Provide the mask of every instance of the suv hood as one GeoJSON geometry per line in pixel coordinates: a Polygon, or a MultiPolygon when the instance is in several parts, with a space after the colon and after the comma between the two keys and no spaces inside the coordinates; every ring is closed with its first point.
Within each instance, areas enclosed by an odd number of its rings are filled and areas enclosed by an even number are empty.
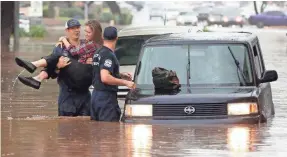
{"type": "Polygon", "coordinates": [[[248,101],[254,100],[258,97],[256,94],[256,87],[227,87],[205,88],[198,88],[193,87],[189,88],[183,88],[179,91],[161,92],[157,92],[153,89],[138,89],[129,92],[127,96],[127,100],[129,100],[133,103],[144,103],[159,104],[182,103],[225,103],[240,100],[250,100],[248,101]]]}

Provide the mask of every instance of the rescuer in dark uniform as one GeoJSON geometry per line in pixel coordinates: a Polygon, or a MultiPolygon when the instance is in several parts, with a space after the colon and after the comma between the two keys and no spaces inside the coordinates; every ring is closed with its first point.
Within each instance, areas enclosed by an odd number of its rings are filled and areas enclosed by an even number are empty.
{"type": "Polygon", "coordinates": [[[135,84],[131,80],[131,75],[126,73],[119,73],[119,63],[114,53],[115,48],[118,37],[117,36],[117,29],[114,27],[108,27],[104,29],[103,38],[103,47],[99,49],[96,53],[93,58],[93,82],[94,90],[92,94],[91,105],[91,120],[102,121],[118,122],[120,118],[121,112],[120,108],[118,104],[117,97],[118,86],[126,86],[131,89],[135,89],[135,84]],[[124,77],[126,79],[120,79],[124,77]]]}

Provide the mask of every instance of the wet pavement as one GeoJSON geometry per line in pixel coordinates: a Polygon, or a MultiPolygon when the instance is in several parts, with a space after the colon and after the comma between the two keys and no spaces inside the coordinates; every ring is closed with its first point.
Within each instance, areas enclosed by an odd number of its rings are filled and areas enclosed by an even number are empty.
{"type": "MultiPolygon", "coordinates": [[[[251,125],[204,125],[200,126],[184,125],[175,124],[171,125],[135,125],[119,123],[107,123],[90,121],[88,117],[65,118],[61,117],[57,117],[57,102],[58,86],[55,80],[49,80],[44,82],[38,91],[23,85],[19,81],[14,82],[16,77],[22,70],[14,62],[14,57],[19,56],[31,60],[35,60],[42,56],[50,54],[53,45],[42,46],[30,42],[21,47],[19,53],[1,53],[1,133],[2,136],[1,141],[2,156],[14,156],[29,157],[33,156],[42,157],[59,156],[63,157],[67,156],[71,157],[86,156],[142,156],[146,157],[153,156],[234,156],[270,156],[269,152],[274,156],[286,156],[287,150],[287,82],[287,41],[286,32],[282,31],[273,32],[271,31],[257,31],[261,45],[267,69],[273,69],[277,70],[279,77],[277,82],[272,83],[273,100],[275,104],[275,117],[265,124],[251,125]]],[[[26,76],[31,75],[26,70],[21,74],[26,76]]]]}

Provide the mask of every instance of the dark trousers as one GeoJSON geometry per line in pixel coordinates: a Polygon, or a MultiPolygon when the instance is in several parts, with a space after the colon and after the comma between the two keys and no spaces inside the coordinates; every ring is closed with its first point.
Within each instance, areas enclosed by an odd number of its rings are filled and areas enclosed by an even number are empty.
{"type": "Polygon", "coordinates": [[[92,94],[91,105],[91,120],[102,121],[115,122],[119,122],[121,114],[121,110],[118,104],[117,97],[117,92],[104,91],[94,90],[92,94]]]}
{"type": "Polygon", "coordinates": [[[61,87],[60,90],[58,100],[58,115],[61,116],[90,116],[90,112],[91,96],[90,92],[87,88],[87,91],[83,92],[76,92],[64,87],[61,87]]]}

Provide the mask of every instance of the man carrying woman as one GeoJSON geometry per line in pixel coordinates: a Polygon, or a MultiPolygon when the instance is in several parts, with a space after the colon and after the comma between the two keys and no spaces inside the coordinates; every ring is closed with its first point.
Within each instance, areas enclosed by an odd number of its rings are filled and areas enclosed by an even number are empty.
{"type": "Polygon", "coordinates": [[[85,25],[85,36],[86,40],[80,40],[80,22],[74,19],[72,19],[66,22],[66,33],[67,37],[60,37],[59,42],[62,44],[57,44],[52,54],[37,61],[31,62],[18,58],[15,59],[17,64],[32,73],[39,67],[45,67],[45,69],[40,72],[40,74],[34,77],[24,77],[20,76],[19,79],[22,83],[39,90],[42,80],[50,78],[58,78],[58,82],[60,89],[58,100],[58,116],[90,116],[90,107],[91,95],[89,91],[89,88],[92,83],[92,70],[91,59],[89,63],[89,58],[92,58],[97,49],[101,47],[102,43],[102,29],[100,23],[95,20],[88,21],[85,25]]]}

